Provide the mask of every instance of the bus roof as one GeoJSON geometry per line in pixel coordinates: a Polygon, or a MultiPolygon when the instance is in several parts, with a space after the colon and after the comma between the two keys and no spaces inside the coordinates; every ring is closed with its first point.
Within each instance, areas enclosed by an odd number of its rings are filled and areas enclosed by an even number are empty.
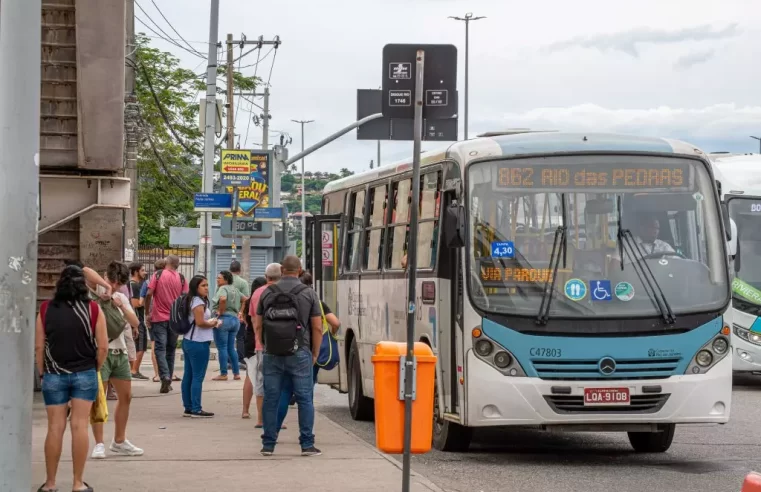
{"type": "MultiPolygon", "coordinates": [[[[503,134],[457,142],[444,147],[421,154],[421,169],[450,157],[461,163],[489,156],[511,156],[545,154],[564,152],[643,152],[666,153],[689,155],[706,155],[700,149],[688,143],[677,140],[605,133],[535,132],[523,132],[511,134],[503,134]]],[[[410,169],[413,160],[409,157],[401,161],[328,183],[324,189],[324,193],[361,185],[410,169]]]]}
{"type": "Polygon", "coordinates": [[[722,194],[747,194],[757,196],[761,195],[761,154],[712,154],[710,155],[716,178],[722,183],[722,194]]]}

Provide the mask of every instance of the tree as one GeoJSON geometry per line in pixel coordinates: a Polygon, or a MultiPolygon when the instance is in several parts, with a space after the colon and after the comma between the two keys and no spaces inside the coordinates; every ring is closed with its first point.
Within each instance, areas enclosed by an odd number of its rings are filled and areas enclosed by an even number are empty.
{"type": "Polygon", "coordinates": [[[340,177],[343,178],[350,176],[354,174],[355,173],[346,168],[342,168],[340,171],[340,177]]]}
{"type": "MultiPolygon", "coordinates": [[[[138,154],[138,202],[139,244],[144,245],[168,246],[170,226],[196,227],[198,216],[193,210],[193,193],[201,190],[203,138],[197,124],[199,109],[198,97],[206,87],[204,74],[197,74],[180,66],[180,60],[173,55],[151,47],[149,38],[139,33],[136,37],[135,69],[136,79],[136,94],[140,110],[138,120],[143,142],[138,154]]],[[[240,90],[250,91],[254,89],[258,80],[235,72],[234,79],[240,90]]]]}

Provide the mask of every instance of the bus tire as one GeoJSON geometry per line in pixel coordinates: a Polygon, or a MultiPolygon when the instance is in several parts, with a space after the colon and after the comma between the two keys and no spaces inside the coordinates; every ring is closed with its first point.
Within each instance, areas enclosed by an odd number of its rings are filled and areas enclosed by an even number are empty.
{"type": "Polygon", "coordinates": [[[667,451],[672,444],[675,432],[675,424],[665,424],[659,432],[629,432],[628,436],[630,443],[636,452],[645,453],[661,453],[667,451]]]}
{"type": "Polygon", "coordinates": [[[372,421],[374,417],[374,401],[363,394],[360,362],[356,340],[352,338],[348,363],[348,393],[350,413],[353,419],[359,421],[372,421]]]}

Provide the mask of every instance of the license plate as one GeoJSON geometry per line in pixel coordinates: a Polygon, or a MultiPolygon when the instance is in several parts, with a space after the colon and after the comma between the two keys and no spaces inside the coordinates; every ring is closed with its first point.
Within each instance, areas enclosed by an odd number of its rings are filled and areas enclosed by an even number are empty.
{"type": "Polygon", "coordinates": [[[584,388],[584,406],[600,406],[623,405],[630,405],[630,395],[629,388],[624,387],[620,388],[584,388]]]}

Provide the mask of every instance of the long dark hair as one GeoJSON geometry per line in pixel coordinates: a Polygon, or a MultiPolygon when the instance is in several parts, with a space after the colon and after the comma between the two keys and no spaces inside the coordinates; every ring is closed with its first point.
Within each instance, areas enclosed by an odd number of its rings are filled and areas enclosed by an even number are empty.
{"type": "Polygon", "coordinates": [[[78,301],[85,302],[89,302],[90,297],[83,270],[79,266],[73,265],[69,265],[64,268],[56,284],[56,288],[54,296],[54,301],[63,302],[74,302],[78,301]]]}
{"type": "Polygon", "coordinates": [[[194,298],[197,297],[201,298],[204,302],[205,307],[208,306],[208,297],[203,297],[198,294],[198,289],[200,285],[203,281],[207,280],[204,275],[197,274],[190,280],[188,288],[190,289],[186,297],[185,311],[190,314],[190,307],[194,298]]]}
{"type": "Polygon", "coordinates": [[[245,322],[249,327],[253,327],[253,322],[250,316],[250,303],[252,298],[255,291],[268,283],[265,277],[258,277],[254,279],[251,285],[251,295],[245,302],[244,312],[245,314],[245,322]]]}

